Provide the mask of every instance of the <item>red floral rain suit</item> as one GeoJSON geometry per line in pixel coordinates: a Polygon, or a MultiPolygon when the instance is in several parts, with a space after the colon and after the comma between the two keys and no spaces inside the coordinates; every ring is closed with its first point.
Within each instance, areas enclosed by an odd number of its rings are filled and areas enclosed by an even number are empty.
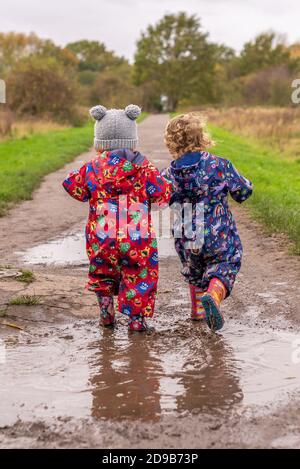
{"type": "Polygon", "coordinates": [[[171,186],[164,178],[160,176],[159,172],[146,158],[137,153],[142,158],[142,162],[135,164],[127,159],[128,150],[116,150],[102,153],[92,160],[85,164],[78,170],[71,173],[63,182],[63,186],[70,195],[81,202],[89,201],[90,208],[88,221],[86,227],[86,239],[87,253],[90,263],[88,289],[107,296],[118,295],[119,310],[130,317],[140,314],[149,318],[153,315],[158,278],[158,260],[157,243],[151,223],[151,203],[168,204],[171,194],[171,186]]]}

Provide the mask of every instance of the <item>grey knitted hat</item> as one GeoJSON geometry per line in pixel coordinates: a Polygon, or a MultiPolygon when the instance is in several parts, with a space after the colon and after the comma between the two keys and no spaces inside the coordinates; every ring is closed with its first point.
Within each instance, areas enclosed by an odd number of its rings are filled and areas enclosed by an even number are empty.
{"type": "Polygon", "coordinates": [[[135,121],[142,111],[137,105],[129,104],[124,110],[114,109],[107,110],[103,105],[97,105],[90,109],[91,116],[96,120],[94,130],[94,144],[96,149],[110,150],[126,148],[129,149],[134,149],[138,143],[137,126],[135,121]]]}

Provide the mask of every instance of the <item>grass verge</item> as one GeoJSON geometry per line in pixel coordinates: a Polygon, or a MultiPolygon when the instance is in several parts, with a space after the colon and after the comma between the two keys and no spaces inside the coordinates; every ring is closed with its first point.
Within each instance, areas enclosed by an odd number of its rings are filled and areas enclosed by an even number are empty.
{"type": "Polygon", "coordinates": [[[144,112],[143,111],[137,119],[137,123],[141,123],[149,114],[150,113],[144,112]]]}
{"type": "Polygon", "coordinates": [[[286,233],[295,244],[295,253],[300,255],[300,167],[299,160],[295,160],[283,159],[280,153],[275,151],[273,152],[257,144],[249,143],[245,138],[238,136],[218,127],[210,126],[210,130],[217,145],[213,150],[214,153],[229,159],[236,165],[237,169],[254,183],[254,191],[253,195],[249,200],[250,206],[255,216],[266,225],[271,232],[277,232],[286,233]]]}
{"type": "MultiPolygon", "coordinates": [[[[32,193],[38,186],[42,178],[46,175],[58,169],[68,162],[73,160],[75,156],[87,150],[92,145],[93,137],[93,132],[92,123],[90,122],[82,128],[68,128],[60,130],[56,130],[45,133],[34,134],[15,140],[7,140],[0,143],[0,216],[3,216],[7,211],[9,207],[18,202],[30,199],[32,193]]],[[[148,114],[143,112],[136,121],[141,122],[146,118],[148,114]]]]}
{"type": "MultiPolygon", "coordinates": [[[[264,224],[270,232],[286,233],[294,244],[294,253],[300,255],[300,159],[285,158],[280,148],[272,150],[265,147],[263,142],[250,140],[222,128],[210,125],[209,129],[217,145],[211,151],[216,154],[232,161],[240,172],[254,183],[254,192],[248,202],[254,217],[264,224]]],[[[171,113],[171,118],[179,113],[171,113]]]]}
{"type": "Polygon", "coordinates": [[[10,140],[0,143],[0,216],[4,215],[9,207],[14,203],[24,200],[30,199],[33,190],[37,188],[43,176],[62,167],[66,162],[70,161],[79,153],[87,150],[91,144],[92,140],[92,128],[90,124],[80,128],[71,128],[49,132],[42,134],[36,134],[16,140],[10,140]]]}

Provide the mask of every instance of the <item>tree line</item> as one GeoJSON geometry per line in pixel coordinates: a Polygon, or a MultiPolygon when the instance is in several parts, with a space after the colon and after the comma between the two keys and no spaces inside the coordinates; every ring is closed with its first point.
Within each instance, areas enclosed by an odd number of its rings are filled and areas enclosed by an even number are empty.
{"type": "Polygon", "coordinates": [[[300,43],[287,46],[283,38],[273,32],[264,32],[245,44],[239,53],[223,44],[217,44],[211,41],[207,32],[203,31],[199,17],[182,12],[177,14],[166,14],[157,24],[148,26],[138,39],[133,63],[111,51],[100,41],[79,40],[60,47],[52,41],[39,38],[36,34],[10,33],[0,33],[0,78],[5,79],[7,86],[7,105],[16,115],[42,116],[71,122],[75,125],[82,121],[82,109],[101,102],[108,107],[122,107],[131,102],[137,102],[147,111],[175,110],[181,107],[190,108],[206,105],[276,105],[281,106],[290,105],[291,83],[300,71],[300,43]]]}

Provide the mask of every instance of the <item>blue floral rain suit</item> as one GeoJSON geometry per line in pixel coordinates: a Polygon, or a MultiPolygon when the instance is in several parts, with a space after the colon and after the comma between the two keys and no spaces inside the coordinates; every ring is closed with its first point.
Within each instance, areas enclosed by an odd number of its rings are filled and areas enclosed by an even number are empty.
{"type": "Polygon", "coordinates": [[[180,237],[175,237],[175,248],[184,267],[182,272],[188,283],[198,286],[204,291],[208,288],[209,283],[212,278],[219,278],[226,287],[228,297],[233,287],[236,276],[240,269],[243,249],[234,219],[229,207],[228,200],[229,193],[236,202],[244,202],[252,193],[253,188],[251,182],[238,173],[233,164],[228,160],[211,154],[207,152],[192,152],[184,155],[177,160],[172,161],[170,167],[164,170],[162,174],[169,178],[173,184],[174,191],[169,205],[174,206],[179,204],[182,208],[187,203],[191,203],[193,214],[192,221],[194,229],[197,223],[196,214],[200,203],[202,214],[202,221],[203,241],[201,247],[196,249],[190,249],[188,243],[192,239],[186,236],[183,229],[180,237]]]}

